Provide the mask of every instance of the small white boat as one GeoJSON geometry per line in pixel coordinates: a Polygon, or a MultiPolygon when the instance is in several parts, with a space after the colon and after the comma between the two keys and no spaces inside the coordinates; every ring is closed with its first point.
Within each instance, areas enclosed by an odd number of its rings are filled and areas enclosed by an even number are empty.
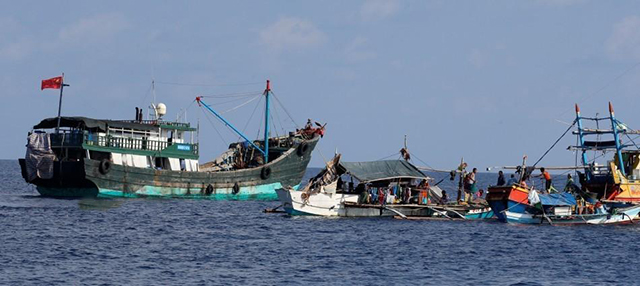
{"type": "Polygon", "coordinates": [[[337,154],[317,176],[311,179],[309,183],[301,190],[290,188],[277,189],[276,192],[284,210],[291,215],[343,216],[356,217],[390,216],[401,215],[430,215],[434,212],[432,208],[425,205],[420,205],[413,201],[417,200],[421,192],[426,193],[426,189],[420,189],[415,182],[430,179],[410,163],[402,160],[396,160],[365,162],[340,162],[341,155],[337,154]],[[370,190],[382,189],[388,192],[381,198],[376,195],[375,202],[372,202],[370,190]],[[342,176],[350,178],[351,182],[347,183],[342,181],[342,176]],[[400,198],[400,193],[404,194],[405,198],[400,198]],[[364,198],[369,195],[369,202],[364,198]],[[354,185],[353,180],[358,181],[354,185]]]}

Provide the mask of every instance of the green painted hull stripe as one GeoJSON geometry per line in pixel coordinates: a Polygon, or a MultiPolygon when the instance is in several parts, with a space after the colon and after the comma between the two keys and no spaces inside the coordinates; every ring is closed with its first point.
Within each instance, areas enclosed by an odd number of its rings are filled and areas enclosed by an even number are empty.
{"type": "MultiPolygon", "coordinates": [[[[103,188],[99,189],[98,197],[103,197],[112,198],[116,197],[137,198],[147,197],[168,198],[202,199],[217,200],[262,200],[273,201],[278,199],[275,190],[283,187],[280,183],[271,184],[248,187],[241,187],[237,194],[233,194],[230,188],[215,189],[210,195],[202,195],[200,192],[188,194],[187,189],[183,188],[161,188],[150,186],[144,186],[141,190],[134,192],[125,192],[103,188]]],[[[298,190],[299,185],[293,187],[298,190]]]]}

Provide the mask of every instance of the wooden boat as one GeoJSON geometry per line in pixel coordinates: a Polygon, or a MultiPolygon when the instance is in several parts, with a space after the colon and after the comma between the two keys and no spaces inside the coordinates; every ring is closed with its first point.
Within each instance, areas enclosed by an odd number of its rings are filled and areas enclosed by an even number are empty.
{"type": "MultiPolygon", "coordinates": [[[[143,120],[141,109],[136,111],[136,120],[102,120],[83,117],[64,117],[44,119],[29,133],[26,157],[19,160],[24,179],[29,183],[34,184],[41,195],[54,197],[169,197],[241,200],[276,200],[275,189],[286,187],[296,189],[305,173],[311,154],[324,131],[324,126],[316,128],[309,126],[285,136],[269,137],[269,97],[271,91],[267,80],[267,87],[263,93],[266,103],[265,131],[263,140],[250,140],[240,132],[245,141],[230,144],[229,149],[213,161],[200,165],[198,161],[200,155],[198,142],[193,139],[198,130],[187,123],[166,121],[161,118],[167,110],[161,103],[155,108],[156,116],[151,120],[143,120]]],[[[238,131],[199,97],[196,101],[233,129],[238,131]]]]}
{"type": "Polygon", "coordinates": [[[638,135],[639,131],[630,129],[621,121],[615,117],[613,106],[609,102],[609,117],[593,118],[582,116],[578,105],[575,106],[576,116],[575,123],[578,128],[573,132],[578,138],[578,145],[569,148],[581,152],[581,160],[584,170],[578,173],[579,179],[583,192],[592,194],[592,197],[610,202],[633,203],[640,203],[640,150],[637,145],[628,134],[638,135]],[[595,157],[607,152],[613,153],[613,158],[603,164],[598,164],[595,159],[589,160],[587,152],[594,152],[595,157]],[[596,128],[583,127],[583,121],[596,122],[596,128]],[[601,121],[608,122],[610,128],[606,129],[599,128],[601,121]],[[592,142],[586,138],[596,136],[598,140],[592,142]],[[610,138],[601,138],[604,136],[610,136],[610,138]],[[629,140],[626,144],[622,142],[629,140]]]}
{"type": "MultiPolygon", "coordinates": [[[[579,205],[575,195],[567,192],[549,193],[539,191],[516,182],[516,184],[504,186],[492,186],[488,188],[487,201],[499,221],[508,223],[525,224],[614,224],[631,223],[640,214],[640,205],[633,205],[627,204],[623,205],[605,204],[597,201],[590,209],[585,205],[579,205]]],[[[519,181],[528,176],[524,167],[519,181]]]]}
{"type": "Polygon", "coordinates": [[[398,215],[405,217],[440,217],[466,219],[474,219],[489,218],[494,215],[488,205],[476,205],[438,204],[430,202],[439,201],[441,191],[438,187],[416,182],[417,181],[425,182],[430,179],[413,165],[405,160],[392,160],[368,162],[341,162],[339,153],[328,163],[326,168],[315,177],[301,190],[283,188],[276,191],[285,211],[291,215],[306,215],[352,217],[390,217],[398,215]],[[376,198],[374,202],[367,198],[373,196],[371,191],[376,189],[391,190],[383,199],[376,198]],[[354,180],[346,188],[347,183],[338,183],[345,178],[354,180]],[[408,194],[400,203],[396,195],[400,194],[408,194]]]}

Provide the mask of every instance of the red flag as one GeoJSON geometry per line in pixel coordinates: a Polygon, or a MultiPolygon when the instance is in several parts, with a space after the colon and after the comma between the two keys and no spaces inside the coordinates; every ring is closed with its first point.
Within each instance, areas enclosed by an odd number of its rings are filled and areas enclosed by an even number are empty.
{"type": "Polygon", "coordinates": [[[56,89],[60,89],[63,83],[63,77],[61,76],[57,77],[51,78],[50,79],[42,80],[41,89],[42,90],[47,88],[56,89]]]}

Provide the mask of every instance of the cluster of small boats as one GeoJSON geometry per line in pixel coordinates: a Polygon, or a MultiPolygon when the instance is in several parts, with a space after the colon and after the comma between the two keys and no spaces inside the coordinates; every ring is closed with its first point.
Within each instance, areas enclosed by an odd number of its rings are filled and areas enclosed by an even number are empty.
{"type": "Polygon", "coordinates": [[[520,166],[513,167],[518,178],[506,184],[488,187],[486,196],[479,195],[463,200],[460,194],[471,191],[466,187],[467,171],[464,163],[448,174],[450,181],[459,181],[457,190],[443,190],[425,171],[438,171],[413,165],[406,144],[401,150],[399,159],[364,162],[344,162],[340,153],[326,163],[326,167],[307,182],[301,182],[315,146],[324,135],[326,125],[310,123],[283,136],[271,136],[269,111],[271,90],[268,80],[267,87],[260,96],[265,100],[264,138],[251,140],[228,121],[201,97],[195,98],[198,105],[221,121],[244,140],[234,143],[216,159],[203,164],[199,163],[198,129],[185,122],[165,121],[166,105],[152,103],[153,116],[145,121],[141,109],[137,108],[135,120],[111,120],[62,116],[41,120],[28,134],[26,157],[19,161],[25,181],[36,186],[40,195],[52,197],[173,197],[225,200],[280,200],[283,211],[291,215],[304,215],[350,217],[393,217],[406,219],[493,220],[510,223],[531,224],[611,224],[632,223],[640,212],[640,149],[629,135],[640,133],[629,128],[615,117],[610,103],[608,117],[582,117],[576,104],[576,118],[568,131],[575,127],[578,145],[569,147],[581,156],[581,166],[554,168],[577,172],[579,186],[571,181],[563,191],[556,191],[552,188],[537,189],[528,182],[537,166],[526,166],[526,158],[520,166]],[[613,159],[602,165],[595,162],[599,156],[589,159],[588,152],[613,153],[613,159]],[[596,128],[583,127],[585,121],[596,121],[596,128]],[[603,120],[610,123],[606,129],[599,128],[603,120]],[[586,138],[596,136],[595,142],[586,138]],[[630,139],[623,145],[623,137],[630,139]],[[457,191],[457,199],[450,198],[457,191]]]}

